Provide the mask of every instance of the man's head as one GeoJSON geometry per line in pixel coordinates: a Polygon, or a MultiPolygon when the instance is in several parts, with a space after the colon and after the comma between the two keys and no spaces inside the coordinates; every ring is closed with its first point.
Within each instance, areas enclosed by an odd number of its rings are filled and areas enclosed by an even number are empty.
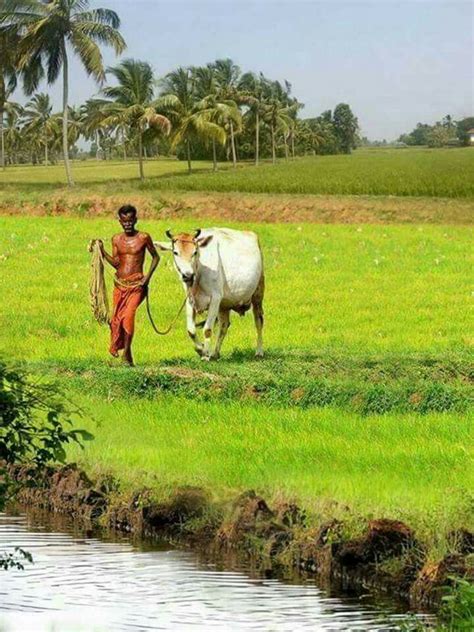
{"type": "Polygon", "coordinates": [[[137,211],[135,207],[131,205],[124,205],[118,209],[118,215],[119,221],[123,229],[126,234],[133,234],[135,230],[135,226],[137,221],[137,211]]]}

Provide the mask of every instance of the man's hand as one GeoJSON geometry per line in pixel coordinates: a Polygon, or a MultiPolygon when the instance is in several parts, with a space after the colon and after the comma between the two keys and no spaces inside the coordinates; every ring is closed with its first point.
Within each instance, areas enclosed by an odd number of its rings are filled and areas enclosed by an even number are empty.
{"type": "Polygon", "coordinates": [[[139,285],[147,289],[150,281],[150,277],[146,276],[139,281],[139,285]]]}

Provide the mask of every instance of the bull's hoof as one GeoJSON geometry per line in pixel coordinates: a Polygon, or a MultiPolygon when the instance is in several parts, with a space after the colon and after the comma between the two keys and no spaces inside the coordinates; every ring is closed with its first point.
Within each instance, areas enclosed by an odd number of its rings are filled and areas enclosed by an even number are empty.
{"type": "Polygon", "coordinates": [[[198,356],[202,357],[203,355],[203,350],[200,348],[195,347],[195,350],[198,355],[198,356]]]}
{"type": "Polygon", "coordinates": [[[204,361],[209,362],[211,359],[212,358],[208,355],[201,355],[201,360],[204,361]]]}
{"type": "Polygon", "coordinates": [[[211,353],[210,359],[213,360],[219,360],[221,356],[220,357],[220,353],[213,353],[212,355],[211,353]]]}
{"type": "Polygon", "coordinates": [[[264,357],[264,352],[262,351],[256,351],[255,356],[256,359],[263,359],[264,357]]]}

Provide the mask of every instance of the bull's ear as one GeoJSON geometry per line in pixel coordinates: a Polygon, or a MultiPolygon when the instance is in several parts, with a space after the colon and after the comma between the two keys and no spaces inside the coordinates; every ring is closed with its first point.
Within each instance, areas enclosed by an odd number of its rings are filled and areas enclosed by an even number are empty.
{"type": "Polygon", "coordinates": [[[203,248],[207,246],[213,238],[213,235],[207,235],[207,236],[197,239],[196,240],[197,245],[201,248],[203,248]]]}
{"type": "Polygon", "coordinates": [[[172,245],[168,242],[161,242],[155,241],[153,242],[155,246],[155,247],[162,251],[170,251],[170,253],[173,249],[172,245]]]}

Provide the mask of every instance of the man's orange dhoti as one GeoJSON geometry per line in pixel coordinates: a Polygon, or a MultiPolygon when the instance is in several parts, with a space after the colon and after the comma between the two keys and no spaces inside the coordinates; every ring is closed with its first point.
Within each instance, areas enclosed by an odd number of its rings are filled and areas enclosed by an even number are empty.
{"type": "Polygon", "coordinates": [[[146,288],[132,285],[144,277],[140,272],[134,274],[115,282],[115,286],[113,294],[113,314],[110,323],[111,336],[110,353],[116,357],[118,351],[124,348],[125,337],[126,333],[131,339],[133,337],[136,311],[139,306],[146,296],[146,288]],[[121,284],[122,281],[125,284],[129,283],[130,287],[121,284]]]}

